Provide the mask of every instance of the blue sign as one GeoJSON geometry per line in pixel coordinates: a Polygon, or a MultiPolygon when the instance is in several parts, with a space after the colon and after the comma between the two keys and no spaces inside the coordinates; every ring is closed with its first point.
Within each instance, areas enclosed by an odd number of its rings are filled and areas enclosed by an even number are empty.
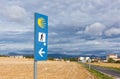
{"type": "Polygon", "coordinates": [[[38,61],[41,60],[39,61],[46,60],[47,60],[47,47],[48,41],[47,43],[48,35],[48,16],[36,13],[35,14],[35,22],[34,37],[34,53],[35,51],[34,58],[37,62],[38,61]]]}

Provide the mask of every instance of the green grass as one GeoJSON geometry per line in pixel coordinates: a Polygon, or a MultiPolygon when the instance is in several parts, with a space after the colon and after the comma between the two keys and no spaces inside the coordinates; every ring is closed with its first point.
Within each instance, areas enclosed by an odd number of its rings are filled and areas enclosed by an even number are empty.
{"type": "Polygon", "coordinates": [[[93,69],[89,69],[89,68],[85,66],[83,67],[87,68],[88,71],[92,73],[95,77],[95,79],[114,79],[114,78],[104,74],[100,72],[93,69]]]}
{"type": "Polygon", "coordinates": [[[104,74],[93,69],[90,69],[89,71],[96,76],[97,79],[113,79],[113,78],[104,74]]]}

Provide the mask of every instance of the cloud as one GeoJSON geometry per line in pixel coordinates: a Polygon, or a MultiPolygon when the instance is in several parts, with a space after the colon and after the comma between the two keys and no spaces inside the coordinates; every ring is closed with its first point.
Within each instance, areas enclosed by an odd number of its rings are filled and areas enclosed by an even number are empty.
{"type": "Polygon", "coordinates": [[[100,39],[98,40],[99,39],[94,40],[90,41],[92,40],[85,41],[87,40],[83,40],[81,41],[80,39],[78,40],[73,41],[69,42],[71,41],[67,41],[64,43],[58,43],[50,44],[49,46],[49,50],[52,50],[52,52],[59,52],[64,53],[62,52],[75,53],[76,54],[77,53],[81,54],[83,52],[89,51],[87,52],[91,51],[102,50],[106,51],[110,50],[110,51],[114,50],[118,50],[119,52],[120,48],[119,50],[120,43],[116,42],[111,42],[107,40],[100,39]],[[60,50],[60,51],[56,49],[57,48],[61,49],[60,50]]]}
{"type": "Polygon", "coordinates": [[[59,35],[55,32],[51,32],[50,31],[49,36],[54,36],[59,35]]]}
{"type": "Polygon", "coordinates": [[[86,27],[84,33],[90,35],[100,36],[104,33],[103,32],[106,28],[106,26],[104,24],[97,22],[91,25],[86,27]]]}
{"type": "Polygon", "coordinates": [[[3,44],[1,45],[0,43],[1,48],[0,53],[1,51],[0,55],[2,53],[3,54],[7,54],[9,52],[16,52],[16,53],[21,50],[28,49],[32,49],[33,51],[33,44],[27,43],[13,43],[15,44],[11,43],[9,44],[3,44]],[[24,46],[24,47],[23,48],[23,46],[24,46]]]}
{"type": "Polygon", "coordinates": [[[81,31],[77,31],[76,34],[83,34],[85,32],[81,31]]]}
{"type": "Polygon", "coordinates": [[[27,32],[33,32],[33,28],[34,26],[32,28],[28,26],[30,25],[24,25],[13,22],[0,22],[0,34],[1,36],[7,34],[11,35],[11,34],[15,35],[19,34],[23,34],[27,32]]]}
{"type": "MultiPolygon", "coordinates": [[[[35,0],[37,1],[29,0],[22,0],[18,1],[14,0],[1,0],[1,4],[0,7],[2,7],[0,10],[0,33],[1,39],[0,37],[0,42],[2,45],[2,50],[7,51],[8,49],[11,50],[22,50],[25,48],[29,49],[33,49],[33,47],[28,47],[33,45],[34,25],[34,13],[37,12],[43,14],[48,15],[49,21],[49,35],[48,42],[49,40],[48,48],[49,46],[49,51],[52,51],[52,53],[61,52],[68,52],[65,54],[74,53],[72,54],[80,53],[83,51],[88,51],[86,52],[97,50],[106,50],[104,51],[118,49],[120,40],[119,33],[118,29],[120,25],[120,15],[119,17],[120,12],[120,8],[119,3],[120,5],[120,0],[115,0],[117,1],[111,0],[83,0],[71,0],[67,1],[63,0],[35,0]],[[116,36],[117,34],[117,37],[105,38],[104,37],[112,36],[116,36]],[[28,44],[30,46],[25,46],[28,44]],[[13,49],[12,46],[16,48],[13,49]]],[[[86,53],[81,53],[84,54],[86,53]]]]}
{"type": "Polygon", "coordinates": [[[108,36],[120,35],[120,28],[113,28],[115,27],[111,28],[106,31],[105,30],[105,35],[108,36]]]}
{"type": "Polygon", "coordinates": [[[6,6],[4,10],[3,11],[3,15],[7,18],[14,21],[20,21],[24,20],[24,19],[27,15],[27,13],[25,9],[24,8],[17,5],[13,5],[11,6],[6,6]]]}

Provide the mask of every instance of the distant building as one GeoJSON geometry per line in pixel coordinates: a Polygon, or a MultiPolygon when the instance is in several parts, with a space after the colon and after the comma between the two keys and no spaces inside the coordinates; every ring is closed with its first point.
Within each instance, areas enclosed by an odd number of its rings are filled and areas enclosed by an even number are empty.
{"type": "Polygon", "coordinates": [[[116,54],[108,54],[106,59],[108,60],[109,58],[113,58],[114,59],[118,58],[118,55],[116,54]]]}
{"type": "Polygon", "coordinates": [[[71,62],[69,61],[71,60],[66,60],[67,63],[71,62]]]}
{"type": "Polygon", "coordinates": [[[84,57],[86,58],[84,59],[88,61],[90,58],[91,57],[84,57]]]}
{"type": "Polygon", "coordinates": [[[120,59],[120,58],[116,58],[112,60],[119,61],[120,59]]]}
{"type": "Polygon", "coordinates": [[[11,58],[24,58],[24,56],[20,55],[18,56],[8,56],[11,58]]]}
{"type": "Polygon", "coordinates": [[[87,61],[91,58],[89,57],[79,57],[78,60],[78,62],[84,63],[89,62],[87,61]]]}
{"type": "Polygon", "coordinates": [[[97,57],[90,60],[93,62],[101,62],[101,58],[97,57]]]}
{"type": "Polygon", "coordinates": [[[54,61],[64,61],[64,59],[60,58],[62,59],[58,58],[54,58],[54,61]]]}
{"type": "Polygon", "coordinates": [[[120,57],[119,59],[117,54],[108,54],[106,59],[109,60],[107,59],[111,58],[116,61],[120,60],[120,57]]]}
{"type": "Polygon", "coordinates": [[[80,57],[77,59],[81,60],[84,60],[84,57],[80,57]]]}

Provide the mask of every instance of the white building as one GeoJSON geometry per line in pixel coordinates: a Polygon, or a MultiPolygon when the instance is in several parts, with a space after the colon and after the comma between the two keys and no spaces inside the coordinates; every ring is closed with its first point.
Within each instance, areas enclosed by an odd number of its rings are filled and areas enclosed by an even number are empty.
{"type": "Polygon", "coordinates": [[[79,57],[79,60],[84,60],[84,57],[79,57]]]}
{"type": "Polygon", "coordinates": [[[120,57],[119,59],[117,54],[111,54],[107,55],[107,59],[106,57],[107,61],[110,57],[111,58],[115,61],[119,61],[120,59],[120,57]]]}
{"type": "Polygon", "coordinates": [[[85,60],[89,60],[90,58],[91,57],[86,57],[85,60]]]}
{"type": "Polygon", "coordinates": [[[10,58],[24,58],[24,56],[20,55],[18,56],[10,56],[10,58]]]}
{"type": "Polygon", "coordinates": [[[116,54],[108,54],[106,59],[108,60],[110,58],[117,59],[118,57],[118,55],[116,54]]]}
{"type": "Polygon", "coordinates": [[[91,58],[89,57],[79,57],[78,59],[78,63],[79,62],[85,63],[89,61],[88,60],[91,58]]]}

